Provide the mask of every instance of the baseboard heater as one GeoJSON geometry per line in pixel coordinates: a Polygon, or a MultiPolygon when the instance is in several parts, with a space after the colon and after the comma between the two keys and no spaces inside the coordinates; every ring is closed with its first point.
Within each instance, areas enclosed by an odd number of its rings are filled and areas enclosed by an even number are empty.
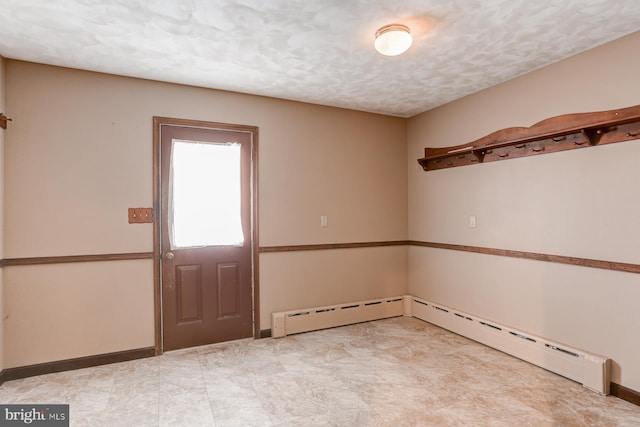
{"type": "Polygon", "coordinates": [[[587,388],[603,395],[609,395],[610,371],[610,359],[543,338],[433,302],[406,295],[396,297],[342,304],[276,313],[272,313],[272,337],[276,338],[298,333],[399,316],[412,316],[494,348],[575,381],[587,388]]]}
{"type": "Polygon", "coordinates": [[[411,311],[410,315],[504,352],[580,383],[587,388],[604,395],[609,395],[609,385],[610,359],[565,345],[558,343],[481,318],[438,304],[412,297],[411,311]]]}
{"type": "Polygon", "coordinates": [[[272,314],[272,337],[276,338],[298,333],[334,327],[404,315],[403,296],[342,304],[299,310],[275,313],[272,314]]]}

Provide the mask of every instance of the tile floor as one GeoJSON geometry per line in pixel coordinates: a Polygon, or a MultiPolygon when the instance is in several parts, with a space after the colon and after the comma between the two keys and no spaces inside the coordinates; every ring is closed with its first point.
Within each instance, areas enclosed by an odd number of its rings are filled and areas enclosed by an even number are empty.
{"type": "Polygon", "coordinates": [[[569,380],[414,318],[400,317],[276,339],[246,340],[168,353],[158,357],[7,382],[0,389],[0,403],[70,403],[71,426],[425,426],[640,426],[640,408],[617,398],[600,396],[569,380]]]}

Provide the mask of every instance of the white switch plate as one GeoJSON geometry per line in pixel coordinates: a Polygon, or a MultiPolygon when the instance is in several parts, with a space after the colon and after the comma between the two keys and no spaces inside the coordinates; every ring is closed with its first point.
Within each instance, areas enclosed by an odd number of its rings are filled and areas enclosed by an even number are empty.
{"type": "Polygon", "coordinates": [[[474,228],[476,228],[477,224],[476,220],[476,216],[475,215],[471,215],[469,218],[469,227],[474,228]]]}
{"type": "Polygon", "coordinates": [[[320,218],[321,227],[326,227],[328,226],[327,217],[326,215],[322,215],[320,218]]]}

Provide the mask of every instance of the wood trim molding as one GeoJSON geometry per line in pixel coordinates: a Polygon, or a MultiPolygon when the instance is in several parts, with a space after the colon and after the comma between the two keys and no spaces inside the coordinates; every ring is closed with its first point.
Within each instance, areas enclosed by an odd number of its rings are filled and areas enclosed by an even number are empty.
{"type": "Polygon", "coordinates": [[[452,244],[430,242],[418,241],[409,241],[409,245],[425,247],[477,253],[525,259],[587,267],[603,269],[629,273],[640,274],[640,264],[634,264],[574,257],[511,250],[452,244]]]}
{"type": "Polygon", "coordinates": [[[161,270],[160,226],[162,218],[160,196],[160,190],[161,186],[160,177],[160,163],[161,159],[160,152],[161,124],[169,120],[158,117],[153,117],[152,142],[152,172],[153,188],[152,192],[153,200],[153,210],[156,214],[154,219],[153,230],[153,254],[154,264],[153,268],[154,284],[154,351],[156,356],[162,355],[162,311],[161,306],[162,302],[161,297],[161,270]]]}
{"type": "Polygon", "coordinates": [[[635,405],[640,406],[640,392],[623,386],[612,382],[610,384],[610,394],[621,399],[631,403],[635,405]]]}
{"type": "MultiPolygon", "coordinates": [[[[408,240],[399,240],[397,241],[387,241],[325,244],[299,245],[271,246],[259,247],[258,252],[263,253],[291,252],[304,251],[397,246],[417,246],[477,253],[541,261],[631,273],[640,275],[640,264],[624,263],[618,262],[548,254],[502,249],[453,244],[408,240]]],[[[145,252],[141,253],[130,253],[66,256],[41,257],[0,259],[0,268],[5,267],[73,263],[154,259],[154,252],[145,252]]]]}
{"type": "Polygon", "coordinates": [[[453,244],[410,240],[400,240],[396,241],[389,241],[346,243],[300,245],[272,246],[260,247],[259,252],[264,253],[293,252],[302,251],[325,250],[395,246],[416,246],[476,253],[540,261],[603,269],[636,274],[640,274],[640,264],[635,264],[558,255],[492,248],[453,244]]]}
{"type": "Polygon", "coordinates": [[[19,367],[4,369],[0,375],[0,384],[7,381],[15,380],[40,375],[79,369],[121,362],[150,357],[155,356],[155,349],[151,347],[136,349],[110,353],[57,361],[19,367]]]}
{"type": "Polygon", "coordinates": [[[400,240],[396,241],[385,241],[369,242],[347,243],[318,244],[304,245],[267,246],[259,248],[259,253],[286,252],[307,251],[322,250],[345,249],[356,248],[384,247],[387,246],[405,246],[409,244],[409,241],[405,240],[400,240]]]}
{"type": "Polygon", "coordinates": [[[254,328],[254,338],[260,337],[260,320],[261,316],[260,303],[260,286],[259,239],[259,182],[259,127],[249,127],[245,126],[244,129],[251,129],[252,135],[252,175],[251,179],[252,185],[252,215],[253,219],[252,226],[252,237],[253,241],[252,246],[253,280],[254,296],[253,306],[254,328]]]}
{"type": "Polygon", "coordinates": [[[268,338],[272,337],[272,330],[270,329],[264,329],[266,330],[261,330],[259,333],[259,338],[268,338]]]}
{"type": "Polygon", "coordinates": [[[23,266],[53,264],[75,263],[84,262],[94,262],[113,261],[132,260],[153,259],[153,252],[144,252],[140,253],[101,254],[91,255],[58,256],[42,257],[18,258],[11,258],[0,260],[0,267],[23,266]]]}

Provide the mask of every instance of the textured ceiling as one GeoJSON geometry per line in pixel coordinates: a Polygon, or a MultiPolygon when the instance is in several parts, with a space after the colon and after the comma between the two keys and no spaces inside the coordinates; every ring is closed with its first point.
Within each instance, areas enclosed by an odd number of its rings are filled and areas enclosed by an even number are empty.
{"type": "Polygon", "coordinates": [[[109,73],[268,96],[408,117],[504,81],[640,29],[640,0],[231,0],[0,0],[0,55],[10,58],[109,73]],[[396,57],[383,57],[372,48],[374,33],[380,26],[397,22],[409,26],[414,36],[414,44],[406,54],[396,57]]]}

